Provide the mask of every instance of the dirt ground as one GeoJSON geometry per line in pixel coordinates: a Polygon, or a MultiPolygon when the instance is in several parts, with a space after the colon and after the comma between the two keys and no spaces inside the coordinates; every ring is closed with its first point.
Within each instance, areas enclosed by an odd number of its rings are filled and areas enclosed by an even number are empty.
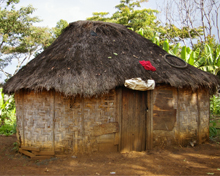
{"type": "Polygon", "coordinates": [[[0,136],[0,175],[220,175],[220,144],[212,142],[193,147],[185,147],[177,146],[170,148],[158,149],[154,149],[150,151],[142,152],[116,153],[94,153],[90,155],[79,155],[75,158],[71,156],[67,157],[54,157],[50,159],[40,160],[32,160],[29,158],[16,152],[13,148],[13,144],[16,140],[15,136],[4,137],[6,136],[0,136]]]}

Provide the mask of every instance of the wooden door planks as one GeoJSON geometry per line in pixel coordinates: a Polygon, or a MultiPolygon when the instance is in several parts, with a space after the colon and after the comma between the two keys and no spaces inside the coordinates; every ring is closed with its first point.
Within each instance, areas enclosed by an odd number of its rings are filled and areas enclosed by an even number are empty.
{"type": "Polygon", "coordinates": [[[123,89],[122,90],[122,110],[121,131],[121,150],[122,152],[135,151],[142,151],[146,150],[146,128],[145,124],[146,114],[145,109],[146,111],[146,92],[136,91],[125,88],[123,89]]]}
{"type": "Polygon", "coordinates": [[[138,97],[136,101],[137,101],[136,105],[137,105],[136,111],[140,113],[137,114],[137,117],[139,117],[138,126],[139,133],[140,139],[139,138],[140,142],[140,149],[139,147],[138,151],[142,151],[146,150],[146,123],[147,107],[147,93],[145,92],[140,92],[139,94],[138,92],[138,97]]]}
{"type": "Polygon", "coordinates": [[[126,90],[127,89],[123,89],[122,94],[122,119],[121,126],[122,124],[121,131],[122,129],[121,134],[122,132],[121,138],[122,142],[121,140],[121,151],[124,152],[130,151],[129,143],[128,142],[128,137],[129,133],[128,129],[129,129],[128,121],[129,123],[127,114],[128,112],[128,102],[127,98],[128,94],[126,90]]]}
{"type": "Polygon", "coordinates": [[[134,146],[135,147],[131,150],[139,151],[141,151],[145,150],[145,129],[146,131],[145,124],[145,111],[146,107],[145,96],[145,92],[141,92],[137,91],[136,93],[135,91],[135,104],[134,109],[135,113],[133,125],[134,137],[134,142],[133,140],[134,146]]]}

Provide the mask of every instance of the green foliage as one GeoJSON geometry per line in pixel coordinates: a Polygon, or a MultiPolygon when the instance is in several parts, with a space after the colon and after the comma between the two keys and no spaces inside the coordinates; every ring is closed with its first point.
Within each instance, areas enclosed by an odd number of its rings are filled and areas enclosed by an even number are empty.
{"type": "Polygon", "coordinates": [[[207,44],[205,44],[205,47],[203,51],[202,51],[204,55],[203,55],[196,61],[195,66],[201,69],[201,70],[209,72],[213,74],[217,75],[218,71],[219,73],[220,67],[220,46],[219,44],[214,52],[211,47],[207,44]]]}
{"type": "Polygon", "coordinates": [[[0,134],[5,134],[3,135],[8,136],[16,133],[16,124],[12,125],[8,124],[3,124],[5,125],[0,126],[0,134]]]}
{"type": "Polygon", "coordinates": [[[95,12],[93,13],[93,17],[87,18],[87,20],[96,21],[102,21],[115,23],[122,24],[131,28],[132,28],[133,31],[138,32],[142,32],[142,34],[141,35],[147,38],[152,38],[154,34],[154,31],[162,32],[163,27],[159,26],[160,22],[158,21],[156,16],[159,12],[160,11],[149,9],[138,9],[142,6],[140,4],[143,2],[148,2],[145,0],[137,1],[133,2],[132,0],[121,0],[119,4],[114,7],[118,10],[110,17],[106,17],[110,14],[107,12],[95,12]]]}
{"type": "Polygon", "coordinates": [[[88,19],[86,20],[95,21],[101,21],[108,22],[112,22],[111,18],[106,17],[109,15],[109,12],[93,12],[93,17],[86,18],[88,19]]]}
{"type": "MultiPolygon", "coordinates": [[[[7,6],[19,3],[20,0],[8,0],[7,2],[6,0],[5,3],[6,2],[7,6]]],[[[3,1],[4,3],[4,1],[5,0],[1,0],[3,1]]]]}
{"type": "Polygon", "coordinates": [[[167,39],[171,41],[171,43],[176,43],[182,41],[183,39],[187,39],[189,38],[194,39],[201,35],[203,35],[203,28],[201,27],[189,29],[189,27],[185,27],[179,28],[177,27],[173,24],[169,25],[167,23],[164,27],[164,32],[160,34],[160,38],[163,39],[167,38],[167,39]]]}
{"type": "Polygon", "coordinates": [[[214,37],[208,36],[206,40],[208,42],[202,42],[198,41],[198,43],[194,45],[193,50],[197,50],[199,47],[200,51],[197,56],[198,59],[196,60],[195,65],[197,67],[203,70],[211,73],[217,75],[220,69],[220,44],[216,43],[214,37]]]}
{"type": "Polygon", "coordinates": [[[56,27],[50,29],[46,27],[40,27],[34,26],[34,24],[41,21],[38,17],[33,17],[32,15],[35,10],[31,5],[26,7],[22,7],[16,11],[14,4],[18,3],[18,0],[7,0],[0,8],[0,69],[8,78],[14,74],[34,56],[40,53],[44,49],[51,45],[54,40],[61,34],[64,28],[68,26],[67,21],[63,20],[58,21],[56,27]],[[15,72],[11,75],[4,71],[5,67],[13,60],[11,59],[17,59],[18,63],[15,72]]]}
{"type": "MultiPolygon", "coordinates": [[[[153,37],[152,36],[151,41],[161,47],[170,54],[174,55],[181,58],[189,64],[194,66],[204,71],[217,75],[220,70],[220,44],[214,44],[210,42],[210,45],[206,43],[205,42],[202,46],[200,45],[195,45],[193,49],[189,47],[183,46],[181,47],[180,43],[175,44],[175,45],[170,43],[168,39],[166,39],[162,42],[161,41],[157,34],[155,33],[153,37]],[[162,47],[160,43],[163,43],[162,47]]],[[[138,32],[141,36],[143,32],[139,30],[138,32]]]]}
{"type": "Polygon", "coordinates": [[[220,120],[217,118],[220,114],[220,97],[215,95],[213,95],[211,99],[210,97],[210,111],[211,115],[210,120],[210,125],[209,130],[211,139],[212,138],[214,138],[218,136],[220,131],[219,132],[220,124],[220,120]]]}
{"type": "Polygon", "coordinates": [[[181,58],[186,61],[187,59],[187,53],[186,46],[183,46],[181,50],[181,58]]]}
{"type": "Polygon", "coordinates": [[[10,96],[5,95],[2,91],[2,88],[0,88],[0,134],[3,134],[7,136],[15,133],[16,131],[16,117],[15,115],[16,111],[14,99],[12,95],[10,96]]]}
{"type": "Polygon", "coordinates": [[[184,27],[180,29],[173,25],[169,25],[163,26],[161,24],[157,18],[158,10],[149,9],[143,8],[145,9],[140,9],[142,1],[143,2],[148,2],[145,0],[139,0],[134,1],[130,0],[121,0],[119,4],[114,7],[118,10],[111,16],[110,17],[108,12],[94,12],[92,17],[87,18],[87,20],[96,21],[102,21],[115,23],[122,24],[129,27],[129,28],[138,33],[144,37],[150,39],[154,38],[154,40],[157,40],[158,36],[161,40],[160,41],[160,46],[163,46],[163,42],[167,39],[171,41],[173,43],[180,42],[179,38],[186,39],[192,37],[190,38],[195,38],[203,33],[201,28],[196,28],[190,29],[190,30],[186,27],[184,27]],[[191,35],[189,37],[189,31],[191,35]]]}
{"type": "Polygon", "coordinates": [[[6,123],[12,125],[15,121],[15,111],[16,113],[14,98],[11,94],[10,96],[4,94],[2,91],[2,88],[0,88],[0,125],[2,125],[6,123]]]}
{"type": "Polygon", "coordinates": [[[217,75],[220,69],[220,45],[217,46],[216,50],[213,51],[211,47],[207,44],[205,44],[204,50],[202,50],[198,47],[193,50],[191,48],[184,46],[181,49],[181,55],[178,57],[180,57],[188,63],[204,71],[209,72],[213,74],[217,75]]]}
{"type": "Polygon", "coordinates": [[[216,42],[215,36],[212,36],[208,35],[205,39],[206,42],[198,40],[196,44],[193,45],[193,50],[197,49],[195,48],[200,48],[201,50],[200,56],[203,57],[201,56],[205,56],[205,45],[207,44],[211,47],[212,51],[215,51],[217,48],[219,44],[219,43],[216,42]]]}
{"type": "Polygon", "coordinates": [[[212,115],[220,115],[220,97],[219,97],[215,95],[213,95],[211,99],[210,97],[210,111],[212,115]]]}
{"type": "Polygon", "coordinates": [[[13,8],[9,10],[0,8],[0,32],[2,37],[1,46],[4,44],[6,44],[10,46],[19,46],[19,43],[17,43],[18,41],[23,39],[27,34],[26,33],[30,31],[30,27],[32,26],[32,22],[33,23],[41,21],[36,17],[30,17],[30,16],[33,12],[35,9],[31,6],[27,6],[29,7],[23,7],[18,10],[16,10],[13,8]]]}
{"type": "Polygon", "coordinates": [[[214,116],[212,116],[210,121],[209,134],[210,138],[214,139],[214,138],[218,137],[219,139],[220,135],[220,120],[214,116]]]}
{"type": "MultiPolygon", "coordinates": [[[[156,32],[154,32],[154,34],[152,38],[151,37],[151,41],[159,46],[160,46],[160,39],[156,32]]],[[[143,35],[142,34],[142,36],[143,36],[143,35]]]]}
{"type": "Polygon", "coordinates": [[[56,39],[57,38],[59,37],[65,28],[69,25],[68,22],[62,19],[58,21],[56,25],[56,27],[52,28],[50,31],[51,36],[48,36],[48,40],[46,40],[46,43],[44,45],[44,49],[45,49],[53,43],[56,39]]]}
{"type": "Polygon", "coordinates": [[[188,47],[184,46],[181,48],[181,58],[187,62],[189,64],[195,66],[195,62],[198,56],[199,49],[195,51],[194,51],[188,47]]]}
{"type": "Polygon", "coordinates": [[[212,127],[209,127],[209,136],[212,138],[217,136],[217,130],[214,126],[210,126],[212,127]]]}
{"type": "Polygon", "coordinates": [[[11,61],[13,59],[17,59],[18,62],[16,72],[15,70],[15,74],[25,61],[28,62],[33,55],[39,52],[50,44],[50,39],[52,35],[49,28],[41,27],[37,27],[32,24],[42,21],[37,17],[32,17],[32,13],[36,10],[30,5],[26,7],[22,7],[16,11],[14,4],[20,2],[15,0],[9,0],[5,5],[0,7],[0,70],[8,77],[12,76],[4,71],[4,69],[11,61]]]}
{"type": "Polygon", "coordinates": [[[54,34],[55,36],[53,37],[57,38],[60,34],[61,36],[61,34],[65,28],[69,25],[68,22],[62,19],[59,21],[58,21],[55,28],[53,28],[54,34]]]}
{"type": "Polygon", "coordinates": [[[14,142],[13,145],[14,146],[12,150],[18,151],[19,149],[19,143],[18,142],[14,142]]]}
{"type": "Polygon", "coordinates": [[[165,39],[165,40],[163,44],[163,49],[168,52],[169,52],[169,43],[168,39],[165,39]]]}

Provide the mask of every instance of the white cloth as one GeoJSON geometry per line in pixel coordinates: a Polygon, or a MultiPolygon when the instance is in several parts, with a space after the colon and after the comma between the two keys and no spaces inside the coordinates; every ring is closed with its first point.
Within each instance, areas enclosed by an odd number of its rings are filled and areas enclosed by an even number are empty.
{"type": "Polygon", "coordinates": [[[147,80],[147,82],[143,81],[141,78],[134,78],[126,80],[125,79],[125,84],[124,82],[125,87],[135,90],[145,91],[148,90],[153,90],[155,87],[155,81],[153,80],[147,80]]]}

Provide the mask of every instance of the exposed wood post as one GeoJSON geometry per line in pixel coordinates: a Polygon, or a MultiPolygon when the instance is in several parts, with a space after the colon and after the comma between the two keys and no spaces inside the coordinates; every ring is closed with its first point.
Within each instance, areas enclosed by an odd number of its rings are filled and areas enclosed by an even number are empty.
{"type": "Polygon", "coordinates": [[[200,123],[201,125],[200,118],[200,110],[199,97],[199,93],[198,88],[196,93],[197,99],[197,109],[198,113],[197,126],[197,138],[198,144],[201,144],[201,133],[200,135],[201,132],[201,128],[200,130],[201,126],[200,123]]]}
{"type": "Polygon", "coordinates": [[[117,115],[116,115],[118,122],[119,126],[119,130],[118,134],[119,138],[119,142],[118,151],[121,151],[121,143],[122,137],[121,139],[122,131],[122,88],[118,88],[116,94],[117,98],[116,103],[117,110],[116,111],[117,115]]]}
{"type": "Polygon", "coordinates": [[[24,104],[24,90],[21,91],[22,97],[22,136],[23,140],[22,143],[24,147],[25,145],[25,134],[24,121],[24,107],[25,109],[24,104]]]}
{"type": "Polygon", "coordinates": [[[153,90],[149,90],[151,91],[148,91],[147,96],[147,100],[148,110],[147,114],[146,127],[147,128],[146,131],[146,149],[152,149],[153,147],[153,90]]]}
{"type": "Polygon", "coordinates": [[[53,132],[53,134],[52,141],[53,139],[52,145],[54,146],[52,146],[54,153],[55,151],[55,120],[56,122],[55,115],[55,99],[56,93],[54,89],[53,94],[53,119],[52,124],[53,122],[52,126],[53,130],[52,128],[53,132]]]}

